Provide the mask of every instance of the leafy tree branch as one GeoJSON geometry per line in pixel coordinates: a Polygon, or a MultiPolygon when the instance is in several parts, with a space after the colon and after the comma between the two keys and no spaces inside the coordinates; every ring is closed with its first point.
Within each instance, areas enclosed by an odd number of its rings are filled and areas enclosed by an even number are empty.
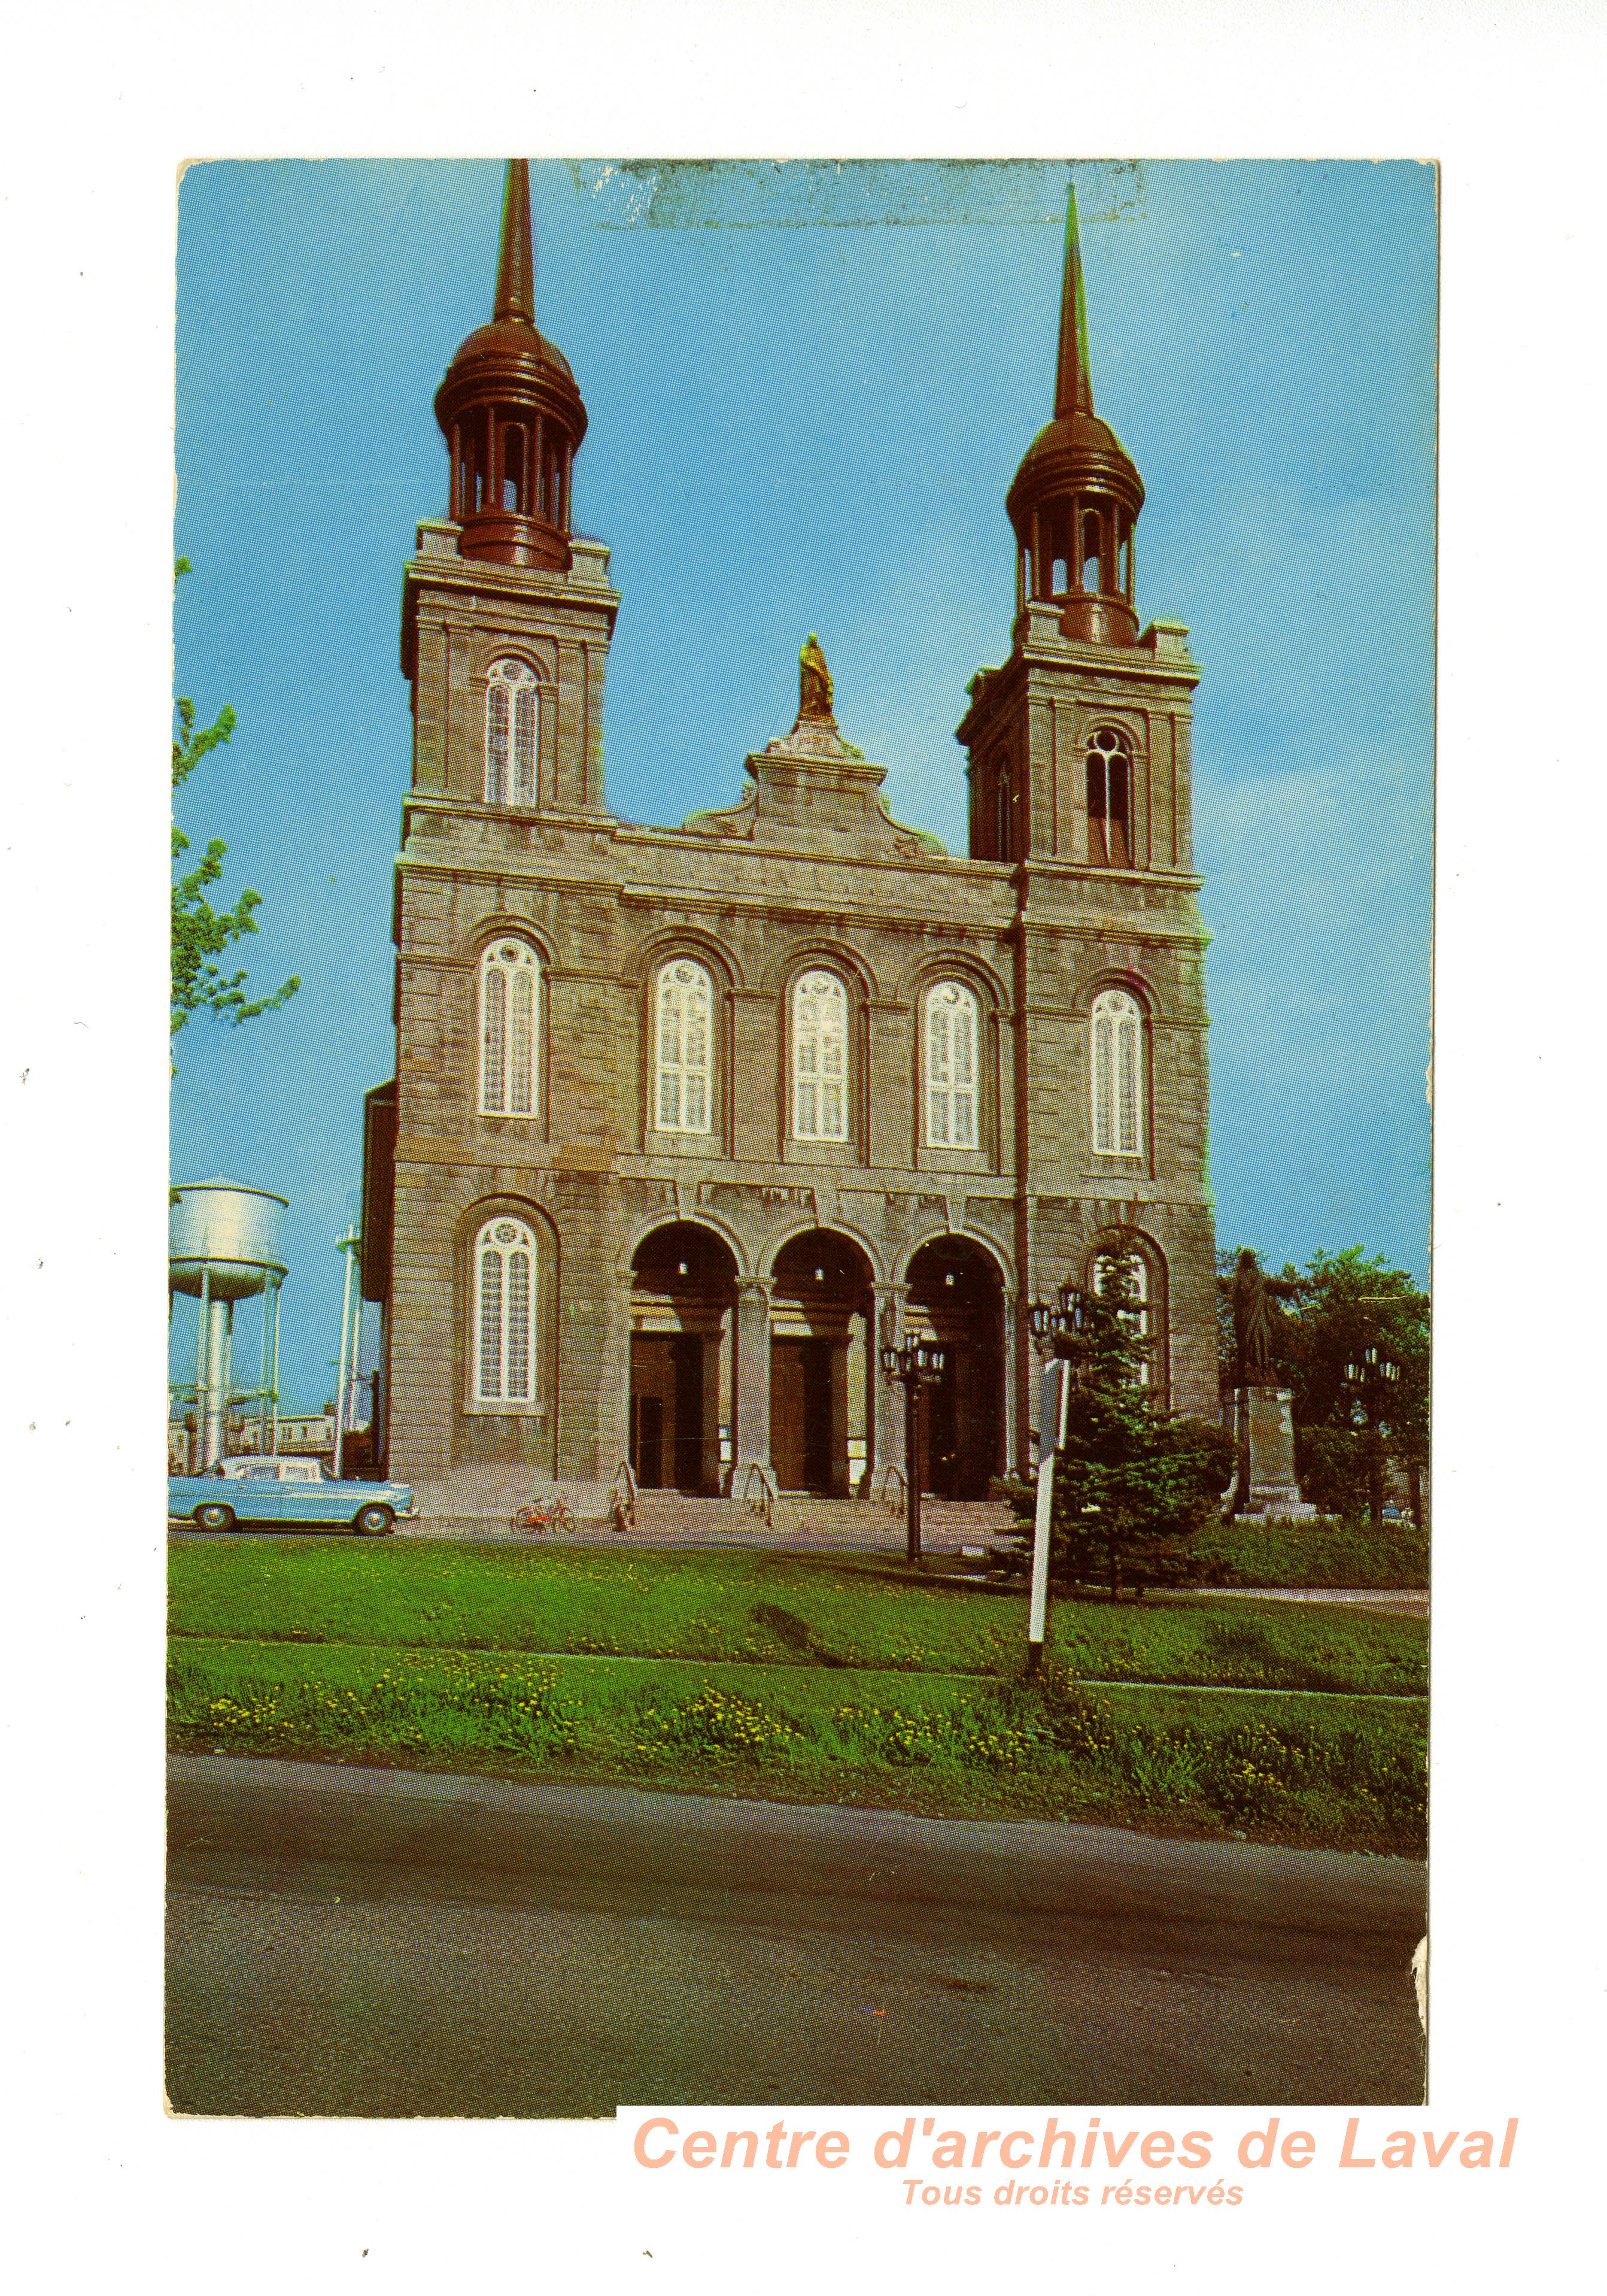
{"type": "MultiPolygon", "coordinates": [[[[261,894],[248,886],[230,907],[214,907],[208,891],[220,882],[228,847],[221,839],[210,839],[195,866],[178,872],[182,857],[192,851],[191,839],[175,823],[172,827],[171,951],[170,1035],[175,1035],[200,1012],[239,1024],[283,1005],[300,986],[299,976],[292,976],[271,994],[252,997],[244,968],[227,972],[218,961],[248,935],[257,931],[254,913],[261,905],[261,894]]],[[[230,741],[238,723],[234,710],[226,704],[212,725],[198,729],[193,699],[181,696],[175,702],[177,727],[172,744],[172,787],[176,791],[209,752],[230,741]]],[[[175,578],[191,570],[188,560],[175,561],[175,578]]]]}

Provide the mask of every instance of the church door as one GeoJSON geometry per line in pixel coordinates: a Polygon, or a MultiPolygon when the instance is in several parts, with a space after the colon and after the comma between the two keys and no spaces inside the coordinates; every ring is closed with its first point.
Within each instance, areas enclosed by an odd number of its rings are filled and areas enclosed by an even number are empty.
{"type": "Polygon", "coordinates": [[[833,1345],[829,1340],[815,1338],[780,1338],[771,1343],[771,1461],[780,1488],[827,1495],[833,1489],[833,1345]]]}

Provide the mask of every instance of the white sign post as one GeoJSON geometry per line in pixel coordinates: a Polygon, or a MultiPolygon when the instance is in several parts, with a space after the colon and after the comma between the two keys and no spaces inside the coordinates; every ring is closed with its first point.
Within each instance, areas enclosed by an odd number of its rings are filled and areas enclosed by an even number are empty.
{"type": "Polygon", "coordinates": [[[1070,1362],[1059,1357],[1046,1363],[1040,1384],[1039,1453],[1033,1551],[1029,1611],[1028,1676],[1035,1675],[1041,1661],[1045,1635],[1055,1462],[1065,1440],[1072,1382],[1070,1362]]]}

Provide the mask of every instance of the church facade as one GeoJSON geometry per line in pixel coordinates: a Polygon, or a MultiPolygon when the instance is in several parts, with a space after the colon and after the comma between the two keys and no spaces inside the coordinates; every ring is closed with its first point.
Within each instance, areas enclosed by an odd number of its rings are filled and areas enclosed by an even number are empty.
{"type": "Polygon", "coordinates": [[[1183,628],[1138,621],[1134,602],[1139,473],[1093,404],[1074,197],[1068,218],[1055,406],[1009,488],[1016,606],[1008,660],[974,676],[958,732],[970,791],[966,857],[890,817],[877,767],[844,737],[827,662],[812,636],[802,650],[796,721],[749,755],[738,802],[665,830],[625,824],[608,809],[603,698],[617,597],[605,545],[573,532],[570,482],[587,415],[567,362],[535,329],[526,168],[510,163],[493,319],[460,347],[435,401],[450,461],[449,518],[422,525],[404,582],[402,667],[412,685],[413,745],[395,890],[396,1072],[365,1103],[363,1259],[365,1294],[384,1306],[380,1414],[385,1465],[448,1512],[608,1480],[628,1458],[643,1483],[705,1491],[884,1489],[913,1467],[925,1488],[964,1497],[1026,1464],[1036,1379],[1026,1310],[1119,1255],[1133,1268],[1158,1401],[1214,1418],[1217,1384],[1203,931],[1191,844],[1191,661],[1183,628]],[[948,1367],[926,1411],[921,1458],[907,1461],[902,1398],[878,1368],[882,1345],[924,1334],[946,1342],[948,1367]]]}

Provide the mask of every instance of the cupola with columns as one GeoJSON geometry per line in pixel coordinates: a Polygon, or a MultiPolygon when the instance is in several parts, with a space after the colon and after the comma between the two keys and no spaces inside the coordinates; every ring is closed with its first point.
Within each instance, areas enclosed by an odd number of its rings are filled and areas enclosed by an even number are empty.
{"type": "Polygon", "coordinates": [[[1084,282],[1074,186],[1068,199],[1053,419],[1035,437],[1007,495],[1006,506],[1016,540],[1016,611],[1019,615],[1030,599],[1051,602],[1060,608],[1060,627],[1065,636],[1102,644],[1131,645],[1138,636],[1134,601],[1134,530],[1145,492],[1138,470],[1112,429],[1094,413],[1084,282]]]}
{"type": "Polygon", "coordinates": [[[450,518],[461,529],[461,555],[503,564],[567,570],[569,565],[573,460],[588,426],[586,411],[567,361],[534,325],[534,268],[527,160],[513,160],[507,168],[493,317],[461,344],[434,398],[435,414],[448,446],[451,471],[450,518]]]}

